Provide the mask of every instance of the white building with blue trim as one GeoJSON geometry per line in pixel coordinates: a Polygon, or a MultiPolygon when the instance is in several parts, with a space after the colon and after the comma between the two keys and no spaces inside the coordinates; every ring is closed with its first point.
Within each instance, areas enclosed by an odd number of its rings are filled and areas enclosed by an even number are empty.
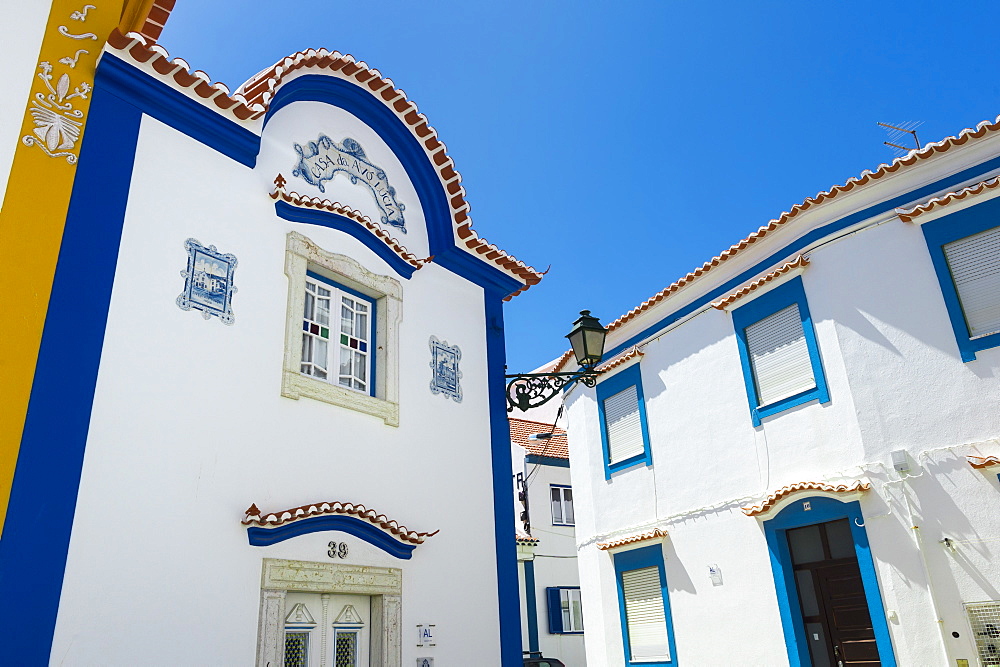
{"type": "Polygon", "coordinates": [[[516,547],[511,537],[510,446],[504,391],[503,301],[538,282],[542,275],[481,238],[473,231],[460,175],[429,122],[388,78],[349,56],[323,50],[297,53],[262,72],[232,94],[139,33],[113,31],[98,65],[0,547],[0,584],[10,604],[0,605],[0,664],[309,666],[521,664],[516,547]]]}
{"type": "MultiPolygon", "coordinates": [[[[565,397],[588,663],[605,665],[995,665],[1000,646],[1000,339],[1000,118],[925,147],[806,200],[611,323],[597,387],[574,386],[565,397]]],[[[557,367],[572,370],[569,352],[557,367]]]]}

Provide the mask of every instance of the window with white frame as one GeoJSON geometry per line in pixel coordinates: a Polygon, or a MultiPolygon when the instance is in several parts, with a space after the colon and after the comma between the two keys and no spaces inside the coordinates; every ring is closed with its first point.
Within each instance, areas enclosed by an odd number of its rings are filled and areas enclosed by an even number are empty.
{"type": "Polygon", "coordinates": [[[373,385],[371,381],[374,351],[372,347],[375,301],[309,272],[305,281],[304,306],[302,329],[302,349],[301,372],[356,391],[372,393],[373,385]],[[336,318],[331,328],[331,314],[336,318]]]}
{"type": "Polygon", "coordinates": [[[579,587],[550,587],[546,589],[549,618],[549,633],[555,634],[583,633],[583,621],[581,597],[579,587]]]}
{"type": "Polygon", "coordinates": [[[552,515],[552,523],[555,525],[575,525],[575,516],[573,506],[572,488],[568,486],[554,485],[550,485],[550,492],[552,515]]]}
{"type": "Polygon", "coordinates": [[[285,350],[281,394],[292,399],[311,398],[379,417],[388,425],[398,426],[398,334],[402,311],[402,287],[394,278],[369,272],[355,259],[339,254],[326,252],[306,237],[291,231],[287,237],[285,272],[288,279],[285,350]]]}

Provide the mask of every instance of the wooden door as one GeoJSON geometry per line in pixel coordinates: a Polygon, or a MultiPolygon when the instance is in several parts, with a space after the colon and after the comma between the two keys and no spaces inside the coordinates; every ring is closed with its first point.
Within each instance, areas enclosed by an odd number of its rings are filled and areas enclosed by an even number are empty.
{"type": "Polygon", "coordinates": [[[799,596],[800,606],[807,642],[814,667],[878,667],[880,661],[867,601],[848,523],[847,519],[790,530],[787,534],[799,596]]]}

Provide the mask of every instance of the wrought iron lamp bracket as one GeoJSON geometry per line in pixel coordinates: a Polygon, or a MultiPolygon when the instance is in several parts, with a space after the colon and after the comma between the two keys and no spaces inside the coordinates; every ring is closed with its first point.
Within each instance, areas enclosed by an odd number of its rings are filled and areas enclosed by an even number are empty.
{"type": "Polygon", "coordinates": [[[595,387],[598,374],[591,368],[583,368],[574,372],[548,373],[536,373],[509,375],[504,376],[508,379],[506,391],[506,397],[508,406],[507,411],[512,412],[516,408],[523,412],[543,405],[557,395],[566,387],[576,382],[580,382],[589,387],[595,387]]]}

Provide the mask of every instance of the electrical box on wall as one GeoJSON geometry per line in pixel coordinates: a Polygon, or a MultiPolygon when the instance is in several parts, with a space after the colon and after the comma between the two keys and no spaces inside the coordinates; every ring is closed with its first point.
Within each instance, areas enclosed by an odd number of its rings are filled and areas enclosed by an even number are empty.
{"type": "Polygon", "coordinates": [[[891,453],[892,464],[895,471],[899,473],[904,473],[910,471],[910,464],[909,457],[906,450],[896,450],[891,453]]]}

